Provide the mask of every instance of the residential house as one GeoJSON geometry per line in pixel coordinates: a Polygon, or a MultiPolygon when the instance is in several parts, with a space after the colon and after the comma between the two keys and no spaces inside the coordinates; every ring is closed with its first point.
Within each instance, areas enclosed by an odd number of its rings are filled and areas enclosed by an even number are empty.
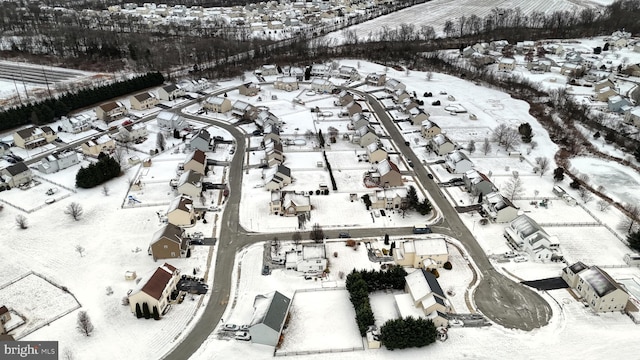
{"type": "Polygon", "coordinates": [[[276,291],[266,295],[257,295],[254,302],[254,314],[250,323],[249,332],[253,343],[263,344],[276,347],[279,342],[282,330],[288,315],[289,310],[291,303],[291,299],[276,291]]]}
{"type": "Polygon", "coordinates": [[[397,89],[399,90],[395,90],[392,94],[392,98],[395,104],[402,104],[403,101],[407,100],[411,100],[410,97],[409,93],[407,93],[405,89],[397,89]]]}
{"type": "Polygon", "coordinates": [[[280,126],[281,124],[280,119],[275,115],[269,111],[262,109],[257,115],[253,121],[260,128],[264,129],[270,126],[280,126]]]}
{"type": "Polygon", "coordinates": [[[130,97],[131,109],[138,110],[144,110],[149,109],[155,106],[159,103],[159,99],[152,93],[148,92],[137,94],[130,97]]]}
{"type": "Polygon", "coordinates": [[[92,125],[92,119],[89,115],[83,114],[78,115],[70,117],[62,116],[60,124],[60,129],[65,132],[70,133],[76,134],[82,132],[90,130],[92,125]]]}
{"type": "Polygon", "coordinates": [[[444,134],[440,133],[433,136],[429,141],[427,146],[438,155],[442,156],[451,152],[456,148],[452,141],[447,138],[444,134]]]}
{"type": "Polygon", "coordinates": [[[348,79],[352,81],[359,80],[360,76],[356,68],[349,66],[348,66],[343,65],[339,67],[338,72],[338,77],[345,79],[348,79]]]}
{"type": "Polygon", "coordinates": [[[289,76],[296,78],[299,81],[303,81],[305,72],[302,68],[298,67],[291,67],[289,70],[289,76]]]}
{"type": "Polygon", "coordinates": [[[347,104],[346,109],[350,117],[356,114],[361,113],[362,113],[362,107],[358,102],[354,101],[350,102],[352,103],[347,104]]]}
{"type": "Polygon", "coordinates": [[[330,66],[326,64],[313,64],[311,67],[310,71],[310,75],[316,77],[323,77],[329,75],[331,71],[331,66],[330,66]]]}
{"type": "Polygon", "coordinates": [[[540,225],[532,219],[526,215],[521,215],[514,219],[504,231],[504,235],[507,240],[517,248],[526,251],[533,260],[540,261],[558,260],[563,259],[560,250],[560,245],[557,238],[553,237],[546,233],[540,225]]]}
{"type": "Polygon", "coordinates": [[[211,142],[211,137],[209,132],[205,129],[201,129],[189,140],[189,149],[197,149],[203,152],[212,151],[211,142]]]}
{"type": "Polygon", "coordinates": [[[640,63],[636,63],[636,64],[629,65],[624,69],[624,73],[628,75],[636,77],[640,77],[640,63]]]}
{"type": "Polygon", "coordinates": [[[598,90],[596,90],[596,98],[598,101],[607,102],[609,98],[613,97],[619,94],[612,88],[610,87],[605,87],[598,90]]]}
{"type": "Polygon", "coordinates": [[[473,162],[468,158],[466,154],[458,150],[453,151],[445,156],[445,168],[451,173],[458,174],[465,173],[473,168],[474,166],[473,162]]]}
{"type": "Polygon", "coordinates": [[[197,92],[195,93],[201,92],[209,88],[210,84],[208,80],[203,78],[202,79],[196,80],[186,79],[179,82],[179,86],[187,92],[197,92]]]}
{"type": "Polygon", "coordinates": [[[498,64],[498,70],[501,71],[510,72],[514,70],[516,66],[516,62],[515,59],[511,58],[501,58],[498,64]]]}
{"type": "Polygon", "coordinates": [[[168,223],[154,233],[148,251],[155,261],[159,259],[178,258],[186,257],[189,245],[189,239],[186,237],[183,229],[173,224],[168,223]]]}
{"type": "Polygon", "coordinates": [[[157,124],[161,128],[172,130],[177,130],[181,131],[189,128],[190,126],[186,119],[179,114],[167,111],[161,111],[156,117],[157,124]]]}
{"type": "Polygon", "coordinates": [[[396,164],[386,159],[379,162],[377,167],[378,186],[386,188],[391,187],[395,187],[404,186],[402,176],[396,164]]]}
{"type": "Polygon", "coordinates": [[[354,136],[353,141],[359,144],[363,148],[373,143],[378,142],[379,138],[375,132],[373,128],[367,125],[366,125],[356,128],[354,136]]]}
{"type": "Polygon", "coordinates": [[[384,86],[385,86],[385,90],[387,93],[394,94],[399,90],[404,91],[406,90],[406,85],[399,81],[395,79],[387,79],[384,86]]]}
{"type": "Polygon", "coordinates": [[[4,142],[0,142],[0,156],[3,156],[11,153],[11,146],[8,144],[4,142]]]}
{"type": "Polygon", "coordinates": [[[250,104],[240,100],[238,100],[232,104],[231,114],[244,120],[253,121],[257,118],[259,112],[257,108],[250,104]]]}
{"type": "Polygon", "coordinates": [[[0,171],[0,176],[4,182],[12,188],[31,182],[33,175],[30,169],[26,166],[24,162],[18,162],[7,167],[1,170],[0,171]]]}
{"type": "Polygon", "coordinates": [[[145,124],[141,122],[137,123],[129,123],[120,127],[118,134],[118,138],[123,142],[134,141],[140,139],[146,138],[148,134],[148,131],[145,124]]]}
{"type": "Polygon", "coordinates": [[[346,90],[342,90],[337,96],[338,98],[334,103],[335,106],[346,106],[351,103],[354,102],[354,98],[352,94],[346,90]]]}
{"type": "Polygon", "coordinates": [[[312,90],[318,93],[331,93],[335,87],[335,86],[331,81],[324,79],[318,78],[314,78],[311,82],[310,87],[311,85],[311,90],[312,90]]]}
{"type": "Polygon", "coordinates": [[[198,149],[193,150],[186,158],[184,162],[183,167],[185,171],[192,170],[197,173],[202,175],[206,175],[207,161],[205,153],[198,149]]]}
{"type": "Polygon", "coordinates": [[[447,299],[441,287],[433,274],[423,269],[418,269],[405,277],[406,282],[405,289],[406,294],[395,295],[396,305],[401,317],[405,318],[410,316],[431,319],[436,327],[448,327],[448,318],[446,314],[448,310],[446,303],[447,299]]]}
{"type": "Polygon", "coordinates": [[[128,293],[129,305],[132,313],[136,315],[136,308],[139,308],[141,313],[145,303],[146,303],[150,313],[154,314],[154,307],[161,316],[165,314],[172,299],[172,294],[176,288],[178,282],[180,278],[180,271],[169,263],[165,263],[159,267],[149,276],[144,278],[137,284],[135,288],[128,293]]]}
{"type": "Polygon", "coordinates": [[[630,109],[625,112],[625,118],[624,116],[625,121],[634,125],[637,127],[640,127],[640,107],[635,107],[630,109]]]}
{"type": "Polygon", "coordinates": [[[435,268],[441,268],[448,260],[448,249],[444,238],[430,238],[428,239],[422,239],[406,240],[401,242],[399,247],[393,250],[393,254],[394,262],[399,265],[405,267],[409,266],[418,269],[425,269],[429,270],[435,268]]]}
{"type": "MultiPolygon", "coordinates": [[[[606,88],[615,89],[616,87],[615,83],[611,80],[609,78],[605,78],[605,79],[599,81],[594,84],[594,90],[597,94],[601,89],[606,88]]],[[[605,99],[606,100],[601,100],[603,101],[607,100],[605,99]]]]}
{"type": "Polygon", "coordinates": [[[627,303],[629,299],[629,295],[620,284],[615,281],[609,274],[597,266],[593,266],[587,267],[583,262],[577,262],[563,269],[561,276],[571,288],[575,290],[585,303],[589,305],[594,312],[602,312],[623,311],[626,307],[627,303]]]}
{"type": "Polygon", "coordinates": [[[414,126],[421,126],[424,122],[429,120],[430,116],[430,114],[421,109],[417,108],[414,108],[409,111],[410,116],[410,120],[414,126]]]}
{"type": "Polygon", "coordinates": [[[405,92],[402,94],[406,94],[406,97],[402,100],[400,101],[399,110],[402,112],[406,114],[411,114],[409,115],[415,114],[420,111],[420,109],[418,103],[413,99],[405,92]]]}
{"type": "Polygon", "coordinates": [[[279,126],[270,125],[264,128],[263,129],[263,137],[264,141],[271,140],[279,143],[281,142],[280,131],[279,126]]]}
{"type": "Polygon", "coordinates": [[[273,190],[271,192],[270,213],[275,215],[286,216],[296,216],[300,214],[308,213],[311,211],[310,196],[303,193],[300,194],[292,191],[287,191],[273,190]]]}
{"type": "Polygon", "coordinates": [[[386,82],[386,74],[382,73],[372,73],[367,75],[366,80],[365,80],[368,85],[373,86],[378,86],[376,87],[384,86],[386,82]]]}
{"type": "Polygon", "coordinates": [[[527,69],[531,71],[533,73],[543,73],[550,72],[551,70],[552,65],[553,65],[551,61],[547,59],[540,59],[535,61],[527,62],[526,65],[527,69]]]}
{"type": "Polygon", "coordinates": [[[464,173],[462,178],[466,188],[468,192],[472,195],[476,196],[480,195],[484,196],[490,193],[498,191],[493,183],[489,179],[486,175],[474,169],[471,169],[464,173]]]}
{"type": "Polygon", "coordinates": [[[193,204],[192,198],[183,195],[179,195],[172,200],[167,211],[167,215],[168,223],[177,226],[190,226],[195,224],[196,220],[196,216],[193,204]]]}
{"type": "Polygon", "coordinates": [[[436,135],[441,134],[441,129],[435,122],[428,120],[426,120],[421,123],[421,132],[422,136],[426,139],[430,139],[434,137],[436,135]]]}
{"type": "Polygon", "coordinates": [[[24,129],[16,131],[13,136],[15,146],[25,149],[32,149],[49,144],[57,139],[59,135],[48,126],[38,127],[30,126],[24,129]]]}
{"type": "Polygon", "coordinates": [[[609,111],[619,113],[624,113],[624,111],[629,109],[631,108],[631,104],[628,99],[625,98],[619,95],[618,95],[611,97],[607,100],[608,106],[609,111]]]}
{"type": "Polygon", "coordinates": [[[369,120],[367,116],[362,113],[357,113],[352,116],[351,115],[351,120],[348,126],[349,129],[354,129],[352,130],[358,129],[364,126],[369,126],[369,120]]]}
{"type": "Polygon", "coordinates": [[[376,190],[370,197],[371,204],[371,208],[376,209],[385,209],[390,210],[401,209],[408,205],[407,189],[403,187],[397,188],[388,188],[376,190]]]}
{"type": "Polygon", "coordinates": [[[86,155],[97,157],[101,153],[108,154],[115,150],[116,146],[115,140],[107,135],[102,135],[93,138],[89,140],[81,145],[82,152],[86,155]]]}
{"type": "Polygon", "coordinates": [[[263,178],[265,182],[265,188],[268,190],[278,190],[290,184],[292,180],[291,175],[291,170],[287,167],[283,165],[279,165],[271,168],[263,169],[263,178]]]}
{"type": "Polygon", "coordinates": [[[283,150],[283,146],[281,142],[277,142],[270,139],[267,139],[264,143],[265,158],[263,159],[263,163],[270,167],[283,164],[285,159],[283,150]]]}
{"type": "Polygon", "coordinates": [[[473,56],[476,52],[477,50],[474,48],[470,46],[466,46],[468,47],[463,48],[461,52],[462,57],[468,58],[473,56]]]}
{"type": "Polygon", "coordinates": [[[264,76],[269,76],[278,75],[278,70],[276,65],[270,64],[263,64],[257,72],[264,76]]]}
{"type": "Polygon", "coordinates": [[[565,62],[561,67],[560,72],[563,75],[570,77],[580,77],[584,73],[584,69],[581,65],[569,62],[565,62]]]}
{"type": "Polygon", "coordinates": [[[369,162],[373,164],[376,164],[383,160],[388,159],[388,155],[387,151],[382,148],[377,142],[371,142],[366,148],[367,157],[369,162]]]}
{"type": "Polygon", "coordinates": [[[178,193],[181,194],[190,196],[194,198],[200,197],[202,190],[202,175],[192,170],[187,170],[179,177],[177,187],[178,193]]]}
{"type": "Polygon", "coordinates": [[[322,273],[327,267],[327,262],[324,244],[315,244],[311,245],[301,245],[302,250],[298,251],[299,250],[290,251],[285,254],[285,269],[299,271],[297,272],[312,273],[322,273]]]}
{"type": "Polygon", "coordinates": [[[256,85],[252,83],[246,83],[239,86],[238,90],[241,96],[242,95],[249,96],[253,96],[257,95],[260,90],[260,88],[256,85]]]}
{"type": "Polygon", "coordinates": [[[519,209],[508,199],[497,192],[486,194],[483,199],[482,208],[495,223],[503,223],[510,222],[518,216],[519,209]]]}
{"type": "Polygon", "coordinates": [[[56,172],[67,168],[79,163],[78,154],[74,151],[69,149],[62,151],[57,151],[43,158],[38,165],[38,170],[44,173],[48,174],[56,172]]]}
{"type": "Polygon", "coordinates": [[[158,91],[158,95],[161,101],[162,100],[168,101],[176,99],[185,95],[185,90],[179,86],[175,84],[171,83],[171,84],[164,86],[160,87],[158,91]]]}
{"type": "Polygon", "coordinates": [[[227,98],[218,96],[213,96],[206,99],[203,104],[203,108],[217,113],[226,113],[232,109],[232,105],[231,101],[227,98]]]}
{"type": "Polygon", "coordinates": [[[112,121],[117,120],[127,115],[128,111],[124,104],[118,101],[113,101],[97,106],[95,110],[97,119],[105,121],[106,124],[112,121]]]}
{"type": "Polygon", "coordinates": [[[286,77],[278,77],[274,83],[273,85],[275,89],[287,91],[294,91],[299,89],[299,87],[298,80],[294,77],[288,76],[286,77]]]}

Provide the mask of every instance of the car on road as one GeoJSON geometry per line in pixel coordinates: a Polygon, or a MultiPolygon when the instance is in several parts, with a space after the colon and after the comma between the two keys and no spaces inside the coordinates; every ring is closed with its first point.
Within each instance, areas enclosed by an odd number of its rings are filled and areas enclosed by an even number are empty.
{"type": "Polygon", "coordinates": [[[235,148],[231,148],[229,151],[229,154],[232,155],[235,153],[235,148]]]}
{"type": "Polygon", "coordinates": [[[427,175],[429,179],[433,179],[434,178],[432,174],[428,173],[427,175]]]}
{"type": "Polygon", "coordinates": [[[230,323],[223,325],[223,330],[228,331],[237,331],[239,330],[239,326],[235,324],[230,323]]]}
{"type": "Polygon", "coordinates": [[[251,339],[251,337],[248,331],[238,331],[234,334],[234,338],[237,340],[246,341],[250,341],[251,339]]]}
{"type": "Polygon", "coordinates": [[[350,234],[347,232],[340,232],[338,236],[340,238],[351,238],[350,234]]]}
{"type": "Polygon", "coordinates": [[[252,135],[256,136],[260,136],[262,135],[262,131],[260,130],[254,130],[252,133],[252,135]]]}
{"type": "Polygon", "coordinates": [[[513,261],[517,263],[526,262],[528,261],[526,257],[522,256],[519,256],[515,257],[513,261]]]}
{"type": "Polygon", "coordinates": [[[445,162],[445,160],[439,159],[441,160],[437,160],[436,159],[435,164],[444,164],[445,162]]]}
{"type": "Polygon", "coordinates": [[[249,329],[249,325],[248,325],[244,324],[246,325],[241,325],[240,328],[241,331],[248,331],[249,329]]]}
{"type": "Polygon", "coordinates": [[[414,166],[413,162],[411,160],[407,160],[408,165],[413,168],[414,166]]]}
{"type": "Polygon", "coordinates": [[[262,271],[262,275],[270,275],[271,271],[269,266],[268,265],[264,265],[262,271]]]}
{"type": "Polygon", "coordinates": [[[380,212],[381,216],[386,216],[386,214],[384,210],[382,209],[380,209],[380,212]]]}
{"type": "Polygon", "coordinates": [[[410,142],[409,141],[405,141],[404,143],[406,146],[410,146],[410,142]]]}

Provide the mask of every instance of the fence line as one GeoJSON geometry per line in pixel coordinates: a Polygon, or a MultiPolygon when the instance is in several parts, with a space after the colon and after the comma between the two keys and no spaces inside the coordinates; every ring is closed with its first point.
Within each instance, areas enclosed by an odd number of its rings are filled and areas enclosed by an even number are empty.
{"type": "Polygon", "coordinates": [[[0,289],[2,289],[16,282],[21,280],[26,277],[34,273],[31,271],[28,272],[20,276],[15,279],[8,282],[0,286],[0,289]]]}
{"type": "Polygon", "coordinates": [[[334,349],[311,350],[291,351],[275,351],[274,356],[288,356],[309,355],[313,354],[334,353],[348,352],[359,351],[364,351],[364,345],[363,345],[359,347],[346,348],[334,349]]]}
{"type": "Polygon", "coordinates": [[[539,223],[540,226],[553,227],[567,227],[571,226],[592,227],[599,227],[603,225],[597,222],[593,223],[583,222],[567,222],[565,223],[539,223]]]}
{"type": "Polygon", "coordinates": [[[74,193],[77,193],[77,190],[66,186],[59,183],[46,178],[44,178],[41,176],[36,174],[32,177],[41,179],[43,181],[51,183],[74,193]]]}
{"type": "Polygon", "coordinates": [[[325,291],[342,290],[346,290],[346,287],[322,287],[320,288],[312,288],[298,289],[294,291],[294,296],[295,298],[295,293],[300,292],[306,292],[325,291]]]}

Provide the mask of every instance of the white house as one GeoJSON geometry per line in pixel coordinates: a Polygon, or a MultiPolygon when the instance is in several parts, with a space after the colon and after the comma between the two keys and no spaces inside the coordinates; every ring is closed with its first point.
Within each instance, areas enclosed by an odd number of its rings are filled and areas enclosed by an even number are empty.
{"type": "Polygon", "coordinates": [[[589,305],[594,312],[604,312],[623,311],[625,308],[629,299],[629,294],[607,273],[597,266],[588,267],[583,262],[577,262],[563,269],[561,276],[571,288],[575,290],[585,303],[589,305]]]}
{"type": "Polygon", "coordinates": [[[401,266],[408,267],[412,267],[418,269],[430,269],[443,267],[444,263],[448,261],[448,249],[444,238],[429,238],[427,239],[417,239],[402,241],[398,247],[393,252],[393,258],[395,263],[401,266]]]}
{"type": "Polygon", "coordinates": [[[66,117],[64,116],[61,118],[60,127],[64,132],[71,133],[79,133],[91,129],[92,119],[89,115],[85,114],[81,114],[71,117],[66,117]]]}
{"type": "Polygon", "coordinates": [[[445,166],[447,170],[451,173],[457,174],[464,173],[472,169],[474,165],[472,161],[467,157],[467,155],[460,151],[457,150],[450,153],[445,156],[445,166]]]}
{"type": "Polygon", "coordinates": [[[156,116],[156,120],[159,127],[171,130],[179,130],[179,131],[183,130],[188,129],[190,125],[188,123],[183,117],[176,113],[171,112],[167,111],[162,111],[156,116]]]}
{"type": "Polygon", "coordinates": [[[557,238],[551,236],[546,233],[539,224],[529,217],[525,215],[521,215],[513,220],[504,231],[505,238],[512,244],[518,248],[526,251],[533,260],[542,261],[558,260],[562,258],[560,250],[560,246],[557,238]]]}
{"type": "Polygon", "coordinates": [[[158,95],[161,100],[169,101],[181,97],[185,95],[185,90],[181,88],[181,87],[173,83],[168,85],[160,87],[158,91],[158,95]]]}
{"type": "Polygon", "coordinates": [[[331,81],[324,79],[318,78],[314,78],[311,82],[310,87],[311,85],[311,89],[319,93],[331,93],[335,87],[335,86],[331,81]]]}
{"type": "Polygon", "coordinates": [[[60,170],[65,169],[79,163],[78,155],[75,151],[71,150],[65,150],[63,151],[57,151],[51,154],[44,157],[38,165],[38,170],[42,172],[47,174],[56,172],[60,170]]]}
{"type": "Polygon", "coordinates": [[[152,315],[156,309],[160,316],[164,315],[171,301],[171,295],[177,284],[180,278],[180,271],[169,263],[165,263],[159,267],[149,276],[141,280],[128,294],[129,305],[132,313],[136,314],[138,307],[141,314],[146,303],[148,310],[152,315]]]}
{"type": "Polygon", "coordinates": [[[178,181],[177,188],[179,194],[187,195],[193,198],[199,197],[202,191],[202,175],[192,170],[186,170],[180,177],[178,181]]]}
{"type": "Polygon", "coordinates": [[[302,245],[302,250],[300,251],[296,250],[287,252],[285,256],[285,268],[307,273],[313,272],[314,273],[322,273],[327,267],[327,262],[324,244],[314,244],[312,245],[302,245]]]}
{"type": "Polygon", "coordinates": [[[279,342],[281,332],[288,314],[291,303],[291,299],[276,291],[266,295],[257,295],[254,301],[254,310],[253,317],[250,323],[249,331],[252,342],[276,347],[279,342]]]}
{"type": "Polygon", "coordinates": [[[516,218],[519,210],[513,203],[498,192],[494,192],[484,196],[482,206],[482,208],[492,220],[497,223],[502,223],[509,222],[516,218]]]}
{"type": "Polygon", "coordinates": [[[287,91],[294,91],[299,89],[299,87],[298,80],[294,77],[289,76],[285,77],[278,77],[274,83],[273,85],[275,89],[277,89],[287,91]]]}
{"type": "Polygon", "coordinates": [[[447,313],[449,308],[447,304],[447,299],[441,287],[433,274],[423,269],[419,269],[406,276],[405,294],[395,295],[396,306],[402,318],[409,317],[421,317],[431,319],[436,327],[446,327],[448,323],[447,313]]]}
{"type": "Polygon", "coordinates": [[[501,58],[498,64],[498,70],[501,71],[505,71],[509,72],[514,70],[516,65],[515,59],[511,58],[501,58]]]}
{"type": "Polygon", "coordinates": [[[483,196],[498,190],[486,175],[474,169],[471,169],[463,174],[463,181],[468,192],[472,195],[476,196],[482,194],[483,196]]]}

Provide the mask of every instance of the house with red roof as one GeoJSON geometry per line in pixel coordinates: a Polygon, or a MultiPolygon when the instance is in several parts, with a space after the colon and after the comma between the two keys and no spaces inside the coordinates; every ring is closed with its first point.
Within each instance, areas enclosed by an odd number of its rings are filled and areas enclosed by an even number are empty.
{"type": "Polygon", "coordinates": [[[142,313],[145,303],[148,308],[150,313],[154,313],[154,308],[157,308],[158,313],[162,316],[166,311],[171,301],[171,296],[180,278],[180,271],[169,263],[165,263],[156,269],[151,275],[144,278],[128,294],[129,303],[132,313],[136,314],[136,308],[139,307],[142,313]]]}

